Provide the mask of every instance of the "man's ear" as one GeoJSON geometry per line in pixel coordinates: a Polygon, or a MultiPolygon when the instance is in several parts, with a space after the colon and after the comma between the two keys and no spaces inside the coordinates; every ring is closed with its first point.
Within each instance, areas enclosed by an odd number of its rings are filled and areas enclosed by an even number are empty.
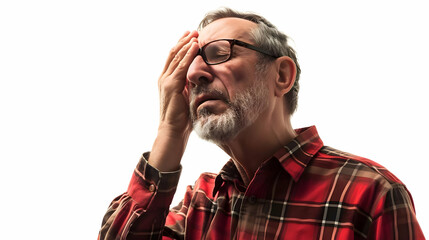
{"type": "Polygon", "coordinates": [[[294,62],[291,58],[286,56],[283,56],[276,59],[276,65],[278,73],[278,76],[276,80],[275,87],[275,92],[276,96],[280,97],[289,92],[292,88],[294,84],[296,76],[297,70],[296,66],[294,62]]]}

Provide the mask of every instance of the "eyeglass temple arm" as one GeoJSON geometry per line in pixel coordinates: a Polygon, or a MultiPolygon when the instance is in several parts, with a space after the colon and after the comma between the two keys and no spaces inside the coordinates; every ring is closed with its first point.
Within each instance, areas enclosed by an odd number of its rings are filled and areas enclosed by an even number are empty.
{"type": "Polygon", "coordinates": [[[267,55],[272,57],[276,58],[278,57],[274,56],[270,53],[269,53],[266,51],[260,48],[239,40],[234,40],[234,44],[238,44],[237,45],[245,47],[256,51],[267,55]]]}

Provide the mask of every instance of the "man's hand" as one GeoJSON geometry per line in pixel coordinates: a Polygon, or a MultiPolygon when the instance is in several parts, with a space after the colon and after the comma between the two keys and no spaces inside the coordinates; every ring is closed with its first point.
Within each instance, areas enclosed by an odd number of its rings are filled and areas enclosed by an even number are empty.
{"type": "Polygon", "coordinates": [[[195,30],[184,34],[176,45],[171,50],[162,73],[158,81],[160,100],[160,124],[158,130],[158,135],[153,145],[151,154],[149,159],[149,163],[161,171],[173,171],[179,168],[181,158],[185,149],[188,138],[192,130],[191,123],[189,117],[189,104],[188,95],[186,87],[186,75],[189,67],[198,52],[198,47],[197,40],[198,34],[195,30]]]}
{"type": "Polygon", "coordinates": [[[189,103],[187,93],[185,89],[186,83],[186,77],[187,71],[198,50],[196,37],[198,36],[198,32],[194,31],[193,32],[187,33],[180,39],[176,46],[172,48],[168,57],[166,64],[158,82],[160,99],[160,130],[167,130],[178,135],[190,133],[191,129],[189,118],[189,103]]]}

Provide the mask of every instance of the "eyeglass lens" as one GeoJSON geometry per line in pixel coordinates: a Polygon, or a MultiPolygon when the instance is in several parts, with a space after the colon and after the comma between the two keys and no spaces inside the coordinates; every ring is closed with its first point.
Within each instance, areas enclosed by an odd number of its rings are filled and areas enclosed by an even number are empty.
{"type": "Polygon", "coordinates": [[[220,40],[221,41],[217,41],[207,44],[203,50],[206,59],[208,63],[213,64],[222,62],[228,60],[230,56],[231,52],[231,47],[229,42],[228,41],[220,40]]]}

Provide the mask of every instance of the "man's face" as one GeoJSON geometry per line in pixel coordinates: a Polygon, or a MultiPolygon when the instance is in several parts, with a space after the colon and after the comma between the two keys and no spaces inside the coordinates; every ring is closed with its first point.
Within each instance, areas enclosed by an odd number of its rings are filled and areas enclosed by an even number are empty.
{"type": "MultiPolygon", "coordinates": [[[[201,56],[197,56],[192,63],[188,71],[187,77],[189,82],[190,104],[190,111],[194,129],[201,138],[212,141],[219,144],[231,140],[236,136],[245,128],[254,123],[259,116],[266,108],[268,104],[268,97],[269,91],[265,80],[261,72],[256,70],[256,65],[258,62],[258,56],[256,52],[249,49],[234,45],[231,59],[226,62],[215,65],[207,65],[203,60],[201,56]]],[[[198,40],[200,47],[211,41],[219,39],[236,39],[251,43],[250,33],[253,27],[257,27],[255,23],[246,20],[235,18],[223,18],[215,21],[207,26],[200,32],[198,40]]]]}

